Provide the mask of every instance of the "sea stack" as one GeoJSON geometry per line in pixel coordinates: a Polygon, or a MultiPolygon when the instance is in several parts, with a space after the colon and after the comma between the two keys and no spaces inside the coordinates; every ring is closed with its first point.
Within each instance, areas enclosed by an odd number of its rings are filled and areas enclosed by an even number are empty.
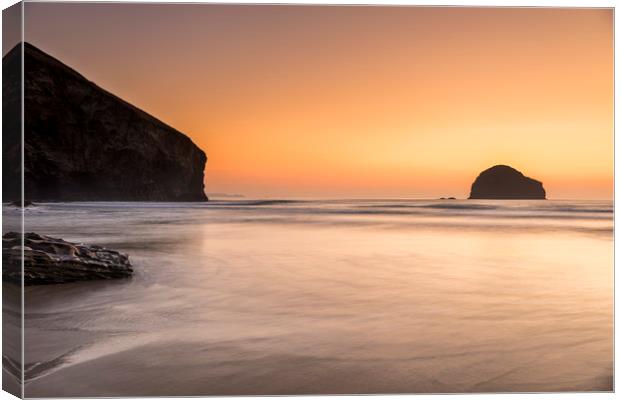
{"type": "MultiPolygon", "coordinates": [[[[71,68],[28,43],[23,43],[24,72],[24,184],[25,198],[34,201],[206,201],[203,178],[207,156],[188,137],[143,111],[101,88],[71,68]]],[[[21,199],[21,128],[18,118],[3,123],[3,182],[4,202],[21,199]]],[[[7,115],[20,115],[22,43],[3,56],[3,112],[7,115]]]]}
{"type": "Polygon", "coordinates": [[[471,186],[471,191],[469,199],[546,199],[546,193],[541,182],[525,176],[519,171],[507,165],[496,165],[480,173],[471,186]]]}

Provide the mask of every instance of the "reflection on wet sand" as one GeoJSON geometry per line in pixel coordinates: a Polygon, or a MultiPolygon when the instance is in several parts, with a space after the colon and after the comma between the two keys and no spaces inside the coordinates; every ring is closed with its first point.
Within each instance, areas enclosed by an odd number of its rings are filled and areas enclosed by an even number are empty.
{"type": "Polygon", "coordinates": [[[448,208],[438,201],[382,201],[268,202],[216,202],[206,205],[137,204],[47,204],[28,212],[25,230],[108,246],[129,253],[137,272],[133,280],[120,282],[93,282],[35,287],[26,289],[26,396],[100,396],[246,394],[597,391],[612,391],[613,242],[611,202],[456,202],[448,208]]]}

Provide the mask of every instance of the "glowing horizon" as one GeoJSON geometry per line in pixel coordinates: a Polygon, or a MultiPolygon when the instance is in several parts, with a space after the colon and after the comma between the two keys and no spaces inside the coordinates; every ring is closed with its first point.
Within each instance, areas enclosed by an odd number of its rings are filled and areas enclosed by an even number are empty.
{"type": "Polygon", "coordinates": [[[79,71],[89,79],[189,136],[208,156],[205,183],[207,193],[240,194],[249,197],[376,198],[408,198],[467,197],[472,182],[481,171],[497,164],[508,164],[544,184],[548,198],[612,199],[613,195],[613,9],[299,6],[155,4],[92,4],[25,3],[25,40],[79,71]]]}

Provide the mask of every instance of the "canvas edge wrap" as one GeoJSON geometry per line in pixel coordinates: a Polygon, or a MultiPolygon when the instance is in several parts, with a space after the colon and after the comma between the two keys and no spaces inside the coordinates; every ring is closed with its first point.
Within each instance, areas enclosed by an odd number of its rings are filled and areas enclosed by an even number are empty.
{"type": "Polygon", "coordinates": [[[22,43],[18,48],[18,53],[11,57],[11,62],[3,62],[3,79],[2,100],[3,104],[2,139],[2,178],[3,208],[19,208],[18,224],[7,222],[7,218],[3,218],[3,235],[9,231],[17,231],[22,241],[18,283],[5,281],[5,252],[3,248],[3,299],[2,332],[3,353],[2,390],[23,399],[24,364],[23,359],[24,300],[23,271],[24,197],[23,186],[23,142],[23,41],[23,2],[19,2],[3,10],[2,14],[3,24],[3,55],[17,44],[22,43]]]}

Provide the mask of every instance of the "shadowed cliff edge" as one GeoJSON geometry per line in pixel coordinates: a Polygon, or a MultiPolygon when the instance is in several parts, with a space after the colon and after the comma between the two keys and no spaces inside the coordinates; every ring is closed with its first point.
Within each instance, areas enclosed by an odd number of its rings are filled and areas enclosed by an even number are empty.
{"type": "MultiPolygon", "coordinates": [[[[24,43],[24,104],[25,116],[24,139],[24,182],[25,198],[34,201],[206,201],[203,179],[207,156],[187,136],[101,88],[64,64],[28,43],[24,43]]],[[[20,199],[19,186],[9,184],[20,179],[20,127],[4,124],[4,185],[4,202],[20,199]]],[[[19,95],[21,43],[3,57],[3,67],[6,72],[3,81],[3,113],[20,112],[19,95]]]]}

